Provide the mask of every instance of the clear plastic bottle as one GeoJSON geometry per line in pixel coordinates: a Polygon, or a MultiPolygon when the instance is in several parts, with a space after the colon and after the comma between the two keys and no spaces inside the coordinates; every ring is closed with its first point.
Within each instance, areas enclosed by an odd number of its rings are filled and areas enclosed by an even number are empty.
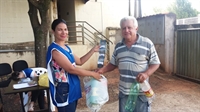
{"type": "Polygon", "coordinates": [[[146,96],[150,103],[151,103],[155,96],[155,94],[150,85],[148,82],[148,81],[145,80],[143,83],[139,83],[140,87],[146,96]]]}

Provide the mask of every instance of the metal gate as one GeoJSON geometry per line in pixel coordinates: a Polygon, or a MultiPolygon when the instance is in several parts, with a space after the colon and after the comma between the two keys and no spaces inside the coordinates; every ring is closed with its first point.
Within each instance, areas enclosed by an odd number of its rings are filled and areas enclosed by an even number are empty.
{"type": "Polygon", "coordinates": [[[177,28],[176,33],[177,33],[176,44],[176,75],[190,79],[200,82],[200,27],[196,28],[177,28]]]}

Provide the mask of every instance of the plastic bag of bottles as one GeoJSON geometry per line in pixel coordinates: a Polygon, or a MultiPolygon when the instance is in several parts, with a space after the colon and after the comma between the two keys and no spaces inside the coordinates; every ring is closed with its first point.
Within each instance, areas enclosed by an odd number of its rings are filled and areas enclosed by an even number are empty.
{"type": "Polygon", "coordinates": [[[95,78],[89,77],[84,77],[83,81],[86,95],[86,104],[89,109],[93,112],[97,112],[101,109],[102,105],[104,105],[109,99],[109,97],[107,87],[107,80],[102,74],[102,79],[101,77],[100,81],[93,79],[95,78]]]}
{"type": "Polygon", "coordinates": [[[125,108],[126,112],[133,112],[135,108],[137,99],[138,98],[139,88],[139,84],[137,82],[133,82],[135,83],[132,83],[130,90],[130,92],[128,98],[126,102],[125,108]]]}

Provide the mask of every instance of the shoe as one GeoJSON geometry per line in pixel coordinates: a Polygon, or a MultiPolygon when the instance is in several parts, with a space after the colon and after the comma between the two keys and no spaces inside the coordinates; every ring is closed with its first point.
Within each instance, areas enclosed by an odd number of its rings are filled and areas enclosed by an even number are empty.
{"type": "Polygon", "coordinates": [[[34,104],[32,103],[30,103],[28,110],[29,111],[34,111],[34,104]]]}

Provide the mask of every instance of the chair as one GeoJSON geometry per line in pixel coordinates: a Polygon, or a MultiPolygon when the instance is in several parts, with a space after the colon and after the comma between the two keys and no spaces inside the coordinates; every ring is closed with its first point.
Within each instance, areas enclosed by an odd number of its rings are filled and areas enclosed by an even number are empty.
{"type": "MultiPolygon", "coordinates": [[[[0,84],[0,88],[3,88],[8,86],[11,81],[11,76],[7,77],[6,76],[12,73],[12,69],[10,65],[11,64],[5,63],[0,63],[0,75],[1,79],[0,84]],[[4,76],[6,77],[3,77],[4,76]]],[[[2,100],[1,89],[0,92],[0,96],[1,102],[3,105],[3,98],[2,100]]]]}
{"type": "Polygon", "coordinates": [[[19,72],[23,70],[24,69],[28,68],[28,63],[24,60],[19,60],[15,61],[12,65],[13,71],[18,71],[19,72]]]}

